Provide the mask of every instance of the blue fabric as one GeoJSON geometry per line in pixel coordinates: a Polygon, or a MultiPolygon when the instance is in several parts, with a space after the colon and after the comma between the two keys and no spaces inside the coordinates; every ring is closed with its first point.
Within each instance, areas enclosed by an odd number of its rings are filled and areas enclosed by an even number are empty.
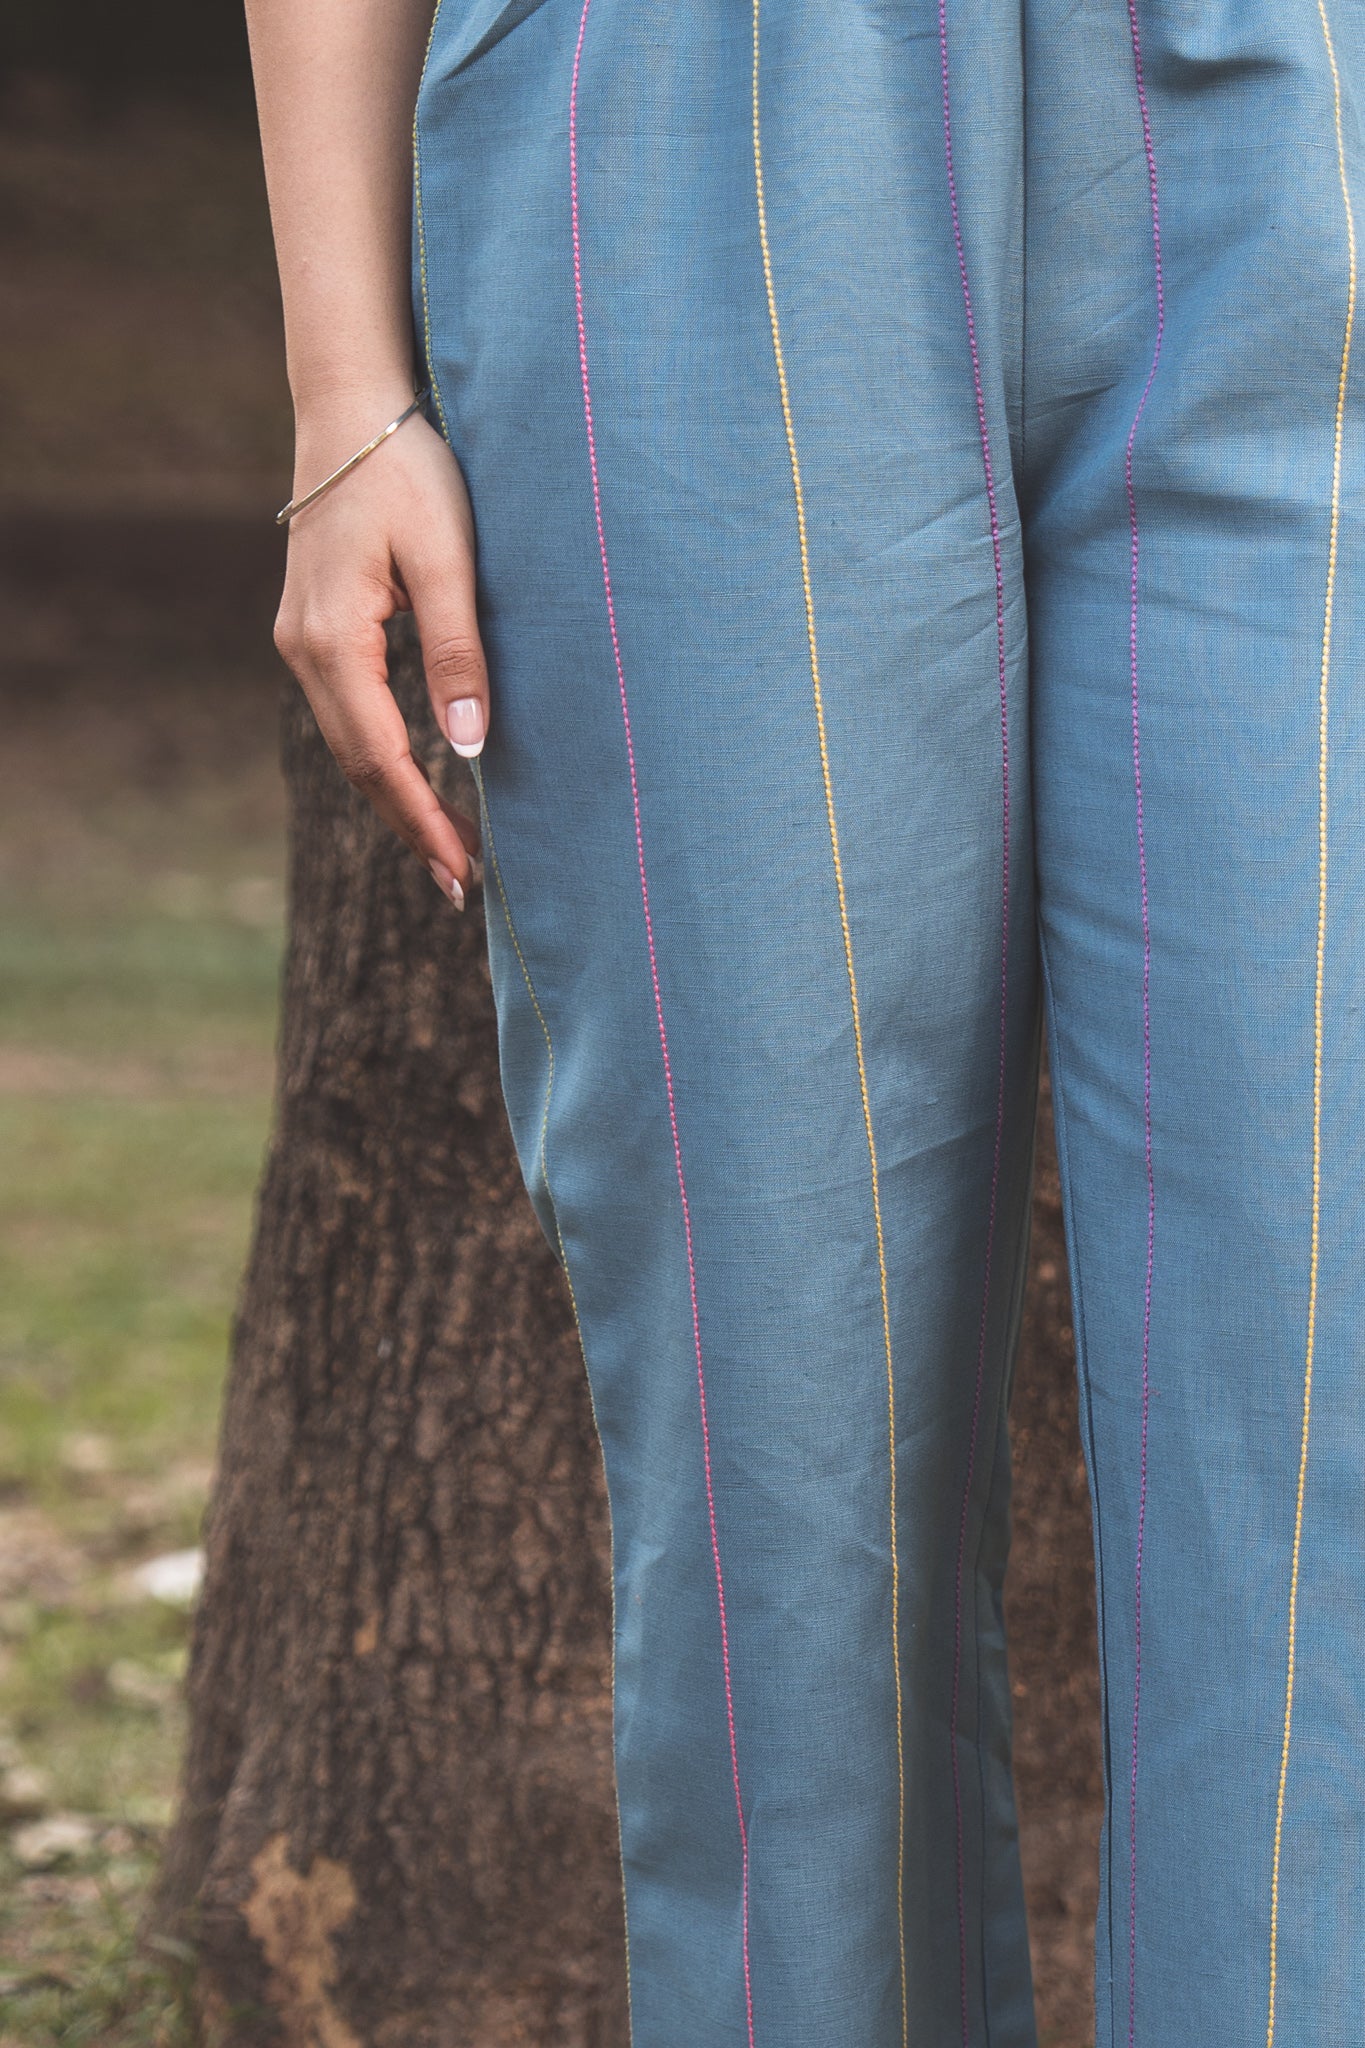
{"type": "Polygon", "coordinates": [[[1053,1065],[1098,1562],[1108,1797],[1097,1949],[1097,2041],[1104,2048],[1360,2048],[1365,2036],[1365,1420],[1360,1331],[1365,1304],[1365,728],[1361,382],[1347,348],[1365,14],[1328,0],[945,0],[647,0],[443,0],[418,103],[416,312],[440,412],[474,501],[494,718],[483,760],[490,934],[507,1102],[529,1188],[574,1288],[614,1519],[616,1747],[635,2048],[1031,2048],[1035,2035],[1013,1804],[1001,1589],[1008,1545],[1007,1399],[1025,1259],[1041,1019],[1053,1065]]]}

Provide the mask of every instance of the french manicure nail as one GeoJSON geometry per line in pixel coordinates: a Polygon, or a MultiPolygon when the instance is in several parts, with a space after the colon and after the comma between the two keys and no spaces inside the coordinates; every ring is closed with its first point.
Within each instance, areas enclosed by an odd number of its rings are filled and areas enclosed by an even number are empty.
{"type": "Polygon", "coordinates": [[[456,753],[465,758],[475,758],[481,751],[485,737],[484,712],[481,700],[474,696],[453,701],[447,709],[446,720],[448,737],[456,753]]]}
{"type": "Polygon", "coordinates": [[[434,859],[428,863],[430,872],[443,894],[449,898],[460,911],[465,908],[465,899],[463,889],[451,870],[438,860],[434,859]]]}

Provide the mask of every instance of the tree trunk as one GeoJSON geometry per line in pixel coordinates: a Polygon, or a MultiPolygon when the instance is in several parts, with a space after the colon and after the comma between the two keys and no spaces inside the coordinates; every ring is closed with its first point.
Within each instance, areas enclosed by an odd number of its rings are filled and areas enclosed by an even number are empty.
{"type": "MultiPolygon", "coordinates": [[[[290,922],[274,1128],[235,1338],[189,1683],[190,1733],[182,1809],[167,1853],[156,1917],[196,1946],[200,2017],[211,2048],[514,2048],[620,2048],[625,2039],[623,1941],[609,1753],[606,1534],[600,1463],[566,1292],[521,1188],[500,1096],[479,895],[462,920],[339,777],[301,696],[291,691],[284,712],[284,762],[292,803],[290,922]]],[[[456,764],[430,716],[410,634],[399,633],[394,684],[434,779],[453,793],[456,764]]]]}

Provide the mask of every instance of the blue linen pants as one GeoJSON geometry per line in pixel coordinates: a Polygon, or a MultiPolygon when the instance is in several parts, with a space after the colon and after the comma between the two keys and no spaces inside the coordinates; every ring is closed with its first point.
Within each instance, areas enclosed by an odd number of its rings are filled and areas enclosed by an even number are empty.
{"type": "Polygon", "coordinates": [[[1013,1803],[1001,1593],[1008,1543],[1007,1401],[1025,1261],[1041,1022],[1052,1060],[1098,1574],[1107,1805],[1097,1937],[1097,2043],[1117,2048],[1363,2048],[1365,2017],[1365,425],[1354,340],[1365,11],[1346,0],[442,0],[417,105],[415,305],[439,417],[472,489],[494,716],[482,765],[491,949],[506,1095],[528,1187],[570,1277],[604,1454],[613,1525],[616,1756],[635,2048],[1027,2048],[1035,2036],[1013,1803]]]}

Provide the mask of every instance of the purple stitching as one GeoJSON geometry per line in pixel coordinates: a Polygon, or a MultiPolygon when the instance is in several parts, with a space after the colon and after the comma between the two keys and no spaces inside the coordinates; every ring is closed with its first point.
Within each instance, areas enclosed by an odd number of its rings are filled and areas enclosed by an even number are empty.
{"type": "Polygon", "coordinates": [[[754,2026],[749,1944],[749,1845],[740,1785],[726,1605],[714,1500],[709,1423],[699,1316],[696,1270],[689,1203],[683,1167],[670,1055],[664,1017],[645,862],[638,781],[623,661],[618,636],[608,554],[605,538],[588,365],[579,220],[577,137],[577,104],[581,57],[591,0],[584,0],[574,55],[569,112],[569,145],[574,283],[580,366],[595,518],[607,612],[625,734],[643,912],[676,1171],[682,1209],[699,1395],[707,1507],[717,1592],[730,1755],[742,1856],[742,1946],[748,2043],[753,2048],[754,2026]]]}
{"type": "Polygon", "coordinates": [[[1010,783],[1005,605],[1001,533],[984,390],[959,208],[953,151],[946,0],[939,0],[939,28],[945,157],[953,231],[966,321],[985,480],[994,566],[1002,765],[1002,918],[999,1069],[996,1119],[981,1310],[967,1467],[963,1490],[957,1551],[950,1744],[956,1827],[956,1863],[962,2042],[968,2048],[970,2030],[967,1976],[964,1827],[958,1742],[963,1621],[963,1586],[969,1510],[977,1454],[1006,1101],[1010,876],[1010,783]]]}
{"type": "Polygon", "coordinates": [[[1134,779],[1143,937],[1144,1140],[1148,1199],[1148,1217],[1143,1329],[1140,1476],[1134,1595],[1134,1685],[1129,1813],[1130,1835],[1129,1984],[1128,2045],[1133,2048],[1135,2033],[1137,1890],[1137,1806],[1142,1624],[1142,1577],[1147,1499],[1150,1380],[1149,1371],[1155,1211],[1151,1101],[1151,1024],[1150,1001],[1151,947],[1139,726],[1138,612],[1139,606],[1139,525],[1133,477],[1133,449],[1160,360],[1165,322],[1165,300],[1156,163],[1145,83],[1137,0],[1127,0],[1137,96],[1140,109],[1150,197],[1157,319],[1153,352],[1149,371],[1129,433],[1125,453],[1125,482],[1130,524],[1130,659],[1134,779]]]}

